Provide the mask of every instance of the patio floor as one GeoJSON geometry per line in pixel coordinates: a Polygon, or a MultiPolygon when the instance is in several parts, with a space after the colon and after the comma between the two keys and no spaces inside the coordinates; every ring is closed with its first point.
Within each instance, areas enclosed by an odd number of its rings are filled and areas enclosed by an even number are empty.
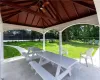
{"type": "MultiPolygon", "coordinates": [[[[4,67],[3,65],[4,69],[4,80],[42,80],[42,79],[37,73],[35,76],[35,71],[31,69],[30,65],[28,65],[28,64],[24,58],[22,57],[15,57],[17,58],[7,59],[4,61],[4,67]]],[[[87,66],[84,64],[79,64],[81,63],[77,64],[73,67],[72,71],[72,75],[71,77],[67,76],[62,80],[100,80],[100,69],[97,68],[92,66],[93,65],[89,65],[89,67],[85,67],[87,66]]],[[[43,66],[50,72],[50,73],[54,75],[56,70],[56,67],[54,67],[49,63],[43,66]]]]}

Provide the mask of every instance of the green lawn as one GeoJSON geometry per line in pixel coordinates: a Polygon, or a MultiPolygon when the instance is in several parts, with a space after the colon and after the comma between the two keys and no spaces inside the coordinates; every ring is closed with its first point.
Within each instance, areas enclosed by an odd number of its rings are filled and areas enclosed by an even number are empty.
{"type": "MultiPolygon", "coordinates": [[[[63,41],[63,45],[64,49],[67,49],[68,51],[68,56],[72,58],[79,58],[80,57],[80,53],[83,52],[84,52],[89,48],[93,47],[94,49],[94,54],[98,47],[97,45],[89,45],[83,42],[77,41],[69,41],[71,42],[69,42],[64,43],[63,41]]],[[[30,47],[34,46],[42,49],[42,42],[34,41],[29,41],[25,42],[6,42],[3,44],[8,45],[14,45],[26,48],[27,50],[29,46],[30,47]]],[[[53,43],[50,43],[46,41],[46,50],[52,52],[56,54],[59,54],[59,42],[57,41],[53,43]]],[[[19,56],[20,55],[18,51],[17,50],[10,47],[4,47],[5,57],[6,58],[12,57],[15,56],[19,56]]]]}
{"type": "Polygon", "coordinates": [[[4,56],[5,60],[7,58],[15,57],[16,56],[20,56],[20,55],[19,51],[14,48],[6,46],[4,46],[4,56]]]}

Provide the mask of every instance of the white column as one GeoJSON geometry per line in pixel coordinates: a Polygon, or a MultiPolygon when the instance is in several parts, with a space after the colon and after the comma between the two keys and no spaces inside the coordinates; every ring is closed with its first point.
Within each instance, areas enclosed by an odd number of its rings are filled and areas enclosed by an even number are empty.
{"type": "Polygon", "coordinates": [[[3,63],[4,57],[3,52],[4,54],[3,49],[3,27],[2,23],[1,14],[0,15],[0,80],[4,79],[3,78],[3,63]]]}
{"type": "Polygon", "coordinates": [[[62,32],[59,32],[59,54],[62,55],[62,32]]]}
{"type": "MultiPolygon", "coordinates": [[[[99,26],[100,27],[100,0],[94,0],[94,2],[96,9],[98,18],[99,26]]],[[[100,49],[99,51],[99,68],[100,66],[100,49]]],[[[99,42],[100,40],[100,28],[99,29],[99,42]]],[[[99,46],[100,48],[100,43],[99,46]]]]}
{"type": "Polygon", "coordinates": [[[45,51],[45,33],[43,33],[43,51],[45,51]]]}

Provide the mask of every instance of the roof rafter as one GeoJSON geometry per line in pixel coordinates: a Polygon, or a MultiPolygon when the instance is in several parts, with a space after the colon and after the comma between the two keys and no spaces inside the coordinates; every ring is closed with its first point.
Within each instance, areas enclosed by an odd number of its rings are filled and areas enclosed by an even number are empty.
{"type": "Polygon", "coordinates": [[[26,24],[29,13],[28,12],[25,20],[25,24],[26,24]]]}
{"type": "Polygon", "coordinates": [[[49,1],[51,5],[55,11],[56,13],[56,17],[58,20],[62,22],[63,21],[60,15],[57,10],[52,3],[52,1],[49,1]]]}
{"type": "Polygon", "coordinates": [[[15,9],[17,10],[14,10],[7,12],[2,13],[3,16],[8,15],[12,13],[16,13],[14,12],[19,11],[19,9],[15,9]]]}
{"type": "Polygon", "coordinates": [[[53,10],[49,4],[48,7],[50,9],[51,13],[53,13],[54,16],[57,20],[56,14],[53,10]]]}
{"type": "Polygon", "coordinates": [[[49,19],[48,21],[52,24],[53,24],[49,19]]]}
{"type": "Polygon", "coordinates": [[[45,19],[43,19],[43,22],[47,24],[47,26],[49,26],[48,21],[47,23],[45,19]]]}
{"type": "Polygon", "coordinates": [[[38,22],[39,23],[41,19],[40,17],[36,25],[37,26],[38,26],[38,22]]]}
{"type": "MultiPolygon", "coordinates": [[[[6,21],[10,18],[16,15],[17,14],[19,14],[21,12],[20,9],[18,10],[14,13],[8,15],[10,16],[5,17],[5,21],[6,21]]],[[[29,7],[29,5],[24,6],[28,8],[32,5],[31,3],[29,7]]],[[[6,16],[6,15],[5,14],[5,16],[6,16]]],[[[18,22],[18,21],[17,20],[17,22],[18,22]]]]}
{"type": "Polygon", "coordinates": [[[33,2],[30,0],[26,1],[17,1],[13,3],[21,4],[22,3],[33,2]]]}
{"type": "Polygon", "coordinates": [[[56,21],[56,19],[49,17],[45,15],[43,15],[40,13],[32,10],[25,7],[23,7],[12,2],[6,1],[0,1],[4,3],[2,4],[5,4],[9,6],[13,7],[17,9],[21,9],[19,10],[24,11],[35,15],[35,14],[41,17],[48,18],[46,19],[51,19],[55,21],[56,21]]]}
{"type": "MultiPolygon", "coordinates": [[[[1,9],[2,12],[8,12],[6,11],[16,10],[13,8],[9,8],[7,9],[1,9]]],[[[23,7],[27,7],[28,8],[34,4],[35,3],[30,3],[32,4],[24,5],[23,6],[23,7]]],[[[0,6],[1,6],[1,5],[0,4],[0,6]]]]}
{"type": "Polygon", "coordinates": [[[70,20],[69,14],[68,13],[64,6],[62,1],[60,0],[59,0],[61,5],[62,5],[63,8],[69,20],[70,20]]]}
{"type": "Polygon", "coordinates": [[[88,6],[85,2],[79,1],[75,1],[73,0],[73,2],[81,5],[94,11],[96,11],[95,8],[96,7],[88,6]]]}
{"type": "Polygon", "coordinates": [[[43,19],[43,18],[40,19],[42,19],[43,29],[45,25],[43,19]]]}
{"type": "Polygon", "coordinates": [[[49,8],[45,8],[49,15],[54,18],[54,17],[48,9],[49,8]]]}
{"type": "Polygon", "coordinates": [[[19,12],[17,15],[17,24],[19,20],[19,12]]]}
{"type": "Polygon", "coordinates": [[[0,10],[3,12],[13,10],[15,10],[13,8],[10,8],[6,9],[1,10],[3,9],[0,10]]]}
{"type": "MultiPolygon", "coordinates": [[[[32,20],[31,25],[32,25],[34,20],[36,16],[35,14],[32,20]]],[[[38,9],[35,11],[38,12],[38,9]]]]}
{"type": "Polygon", "coordinates": [[[76,13],[77,17],[79,17],[79,16],[75,3],[72,3],[76,13]]]}
{"type": "Polygon", "coordinates": [[[20,12],[22,11],[17,11],[17,12],[10,15],[6,17],[5,18],[4,20],[6,21],[13,16],[19,13],[20,12]]]}

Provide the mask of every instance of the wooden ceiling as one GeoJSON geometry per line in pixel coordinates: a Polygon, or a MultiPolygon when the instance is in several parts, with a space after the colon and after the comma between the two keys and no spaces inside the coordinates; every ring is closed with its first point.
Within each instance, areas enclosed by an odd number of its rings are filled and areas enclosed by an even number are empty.
{"type": "Polygon", "coordinates": [[[67,22],[91,15],[96,14],[96,11],[93,0],[41,0],[43,3],[48,1],[49,3],[48,5],[44,7],[45,12],[44,10],[43,12],[40,8],[40,4],[39,0],[0,0],[0,7],[2,19],[4,23],[14,24],[28,26],[30,27],[45,28],[59,24],[66,22],[67,22]]]}

